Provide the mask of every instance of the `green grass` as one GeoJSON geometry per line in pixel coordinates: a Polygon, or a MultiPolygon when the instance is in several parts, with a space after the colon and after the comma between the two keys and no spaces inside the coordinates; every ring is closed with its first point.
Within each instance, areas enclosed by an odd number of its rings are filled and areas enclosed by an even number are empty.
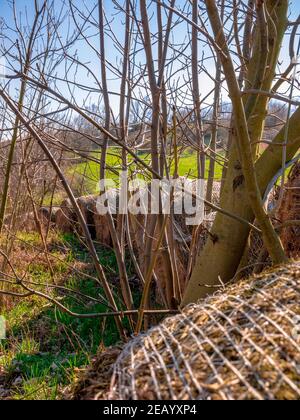
{"type": "MultiPolygon", "coordinates": [[[[1,314],[7,318],[8,332],[7,339],[0,342],[0,386],[1,384],[1,372],[4,371],[4,388],[9,390],[9,399],[47,399],[51,400],[60,398],[62,390],[73,382],[78,370],[84,368],[90,361],[91,356],[95,355],[100,347],[107,347],[119,342],[119,336],[112,318],[106,319],[102,318],[82,319],[73,317],[60,310],[47,301],[37,297],[31,297],[14,303],[10,309],[1,314]]],[[[57,239],[57,247],[54,242],[51,246],[51,253],[65,257],[61,264],[61,272],[65,278],[64,286],[87,295],[90,299],[85,299],[80,296],[48,291],[72,311],[76,313],[98,313],[107,312],[106,306],[92,300],[104,295],[100,286],[92,279],[82,278],[69,271],[66,261],[72,264],[79,263],[86,264],[85,272],[92,274],[89,255],[74,235],[63,235],[57,239]]],[[[117,266],[114,254],[111,250],[97,248],[98,254],[109,279],[117,278],[118,274],[113,268],[117,266]]],[[[35,282],[51,282],[50,274],[40,263],[34,262],[30,268],[30,279],[35,282]]],[[[35,246],[39,245],[37,235],[21,234],[23,240],[35,246]]],[[[114,291],[118,303],[119,290],[116,285],[114,291]]],[[[129,264],[127,272],[132,273],[132,269],[129,264]]]]}
{"type": "MultiPolygon", "coordinates": [[[[81,178],[84,177],[84,194],[94,194],[98,192],[99,172],[99,168],[100,166],[98,162],[90,161],[78,164],[71,168],[69,172],[70,177],[75,174],[79,175],[81,178]]],[[[197,178],[197,153],[186,151],[181,154],[179,162],[179,176],[188,176],[192,178],[197,178]]],[[[107,179],[111,179],[114,181],[118,181],[118,176],[115,172],[119,173],[121,170],[121,162],[120,151],[115,148],[111,148],[108,153],[107,160],[107,165],[113,168],[114,172],[108,169],[106,173],[107,179]]],[[[215,174],[215,179],[219,181],[222,177],[223,166],[220,163],[216,163],[215,174]]],[[[143,153],[139,153],[139,157],[150,166],[151,159],[149,154],[143,153]]],[[[129,157],[129,170],[133,171],[137,169],[137,165],[129,157]]],[[[208,178],[209,164],[209,158],[206,161],[206,178],[208,178]]],[[[174,173],[174,162],[170,162],[170,173],[174,173]]],[[[100,160],[100,152],[94,152],[93,156],[100,160]]]]}

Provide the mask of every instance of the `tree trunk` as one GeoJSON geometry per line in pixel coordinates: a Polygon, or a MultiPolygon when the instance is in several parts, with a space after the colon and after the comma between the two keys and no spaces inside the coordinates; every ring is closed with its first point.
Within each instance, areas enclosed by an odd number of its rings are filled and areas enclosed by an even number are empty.
{"type": "MultiPolygon", "coordinates": [[[[212,231],[212,235],[208,240],[205,248],[199,257],[184,297],[183,304],[194,302],[210,293],[215,291],[221,284],[230,281],[234,276],[242,258],[250,231],[248,227],[228,218],[218,213],[212,231]]],[[[221,207],[253,223],[255,218],[251,202],[254,198],[249,195],[249,189],[245,182],[241,154],[240,139],[234,137],[230,155],[229,166],[221,196],[221,207]]],[[[278,2],[270,0],[265,3],[268,11],[276,25],[276,34],[273,26],[269,24],[273,29],[269,31],[268,62],[268,70],[264,76],[262,87],[270,91],[274,78],[277,61],[287,20],[287,1],[278,2]]],[[[245,98],[244,103],[246,112],[248,132],[247,136],[253,144],[261,140],[264,128],[264,124],[267,113],[268,100],[258,95],[254,101],[252,97],[245,98]]],[[[270,146],[255,164],[255,172],[260,193],[263,194],[269,182],[282,165],[282,149],[277,146],[270,146]]],[[[299,121],[300,111],[299,109],[290,121],[290,142],[288,146],[288,160],[293,157],[299,146],[298,132],[300,125],[299,121]]],[[[247,80],[252,80],[253,85],[258,84],[260,68],[255,68],[253,64],[257,59],[257,44],[254,44],[253,55],[248,68],[247,80]],[[256,75],[251,74],[256,71],[256,75]]],[[[284,129],[274,138],[274,143],[284,142],[284,129]]],[[[258,37],[256,42],[263,48],[265,40],[258,37]]],[[[255,159],[257,147],[253,147],[252,152],[255,159]]],[[[216,33],[216,38],[220,43],[220,33],[216,33]]],[[[228,60],[223,60],[223,67],[228,65],[228,60]]],[[[238,133],[239,124],[235,124],[238,133]]],[[[213,2],[207,1],[209,7],[213,2]]],[[[236,116],[234,111],[234,121],[236,116]]]]}
{"type": "MultiPolygon", "coordinates": [[[[244,251],[249,235],[250,231],[249,227],[223,215],[218,213],[210,236],[204,249],[198,259],[183,300],[183,305],[195,302],[216,290],[221,284],[220,280],[225,283],[231,280],[235,275],[244,251]]],[[[232,187],[232,180],[234,180],[239,169],[234,166],[234,160],[232,159],[225,185],[223,189],[221,201],[221,207],[247,220],[252,223],[254,222],[254,214],[248,200],[246,186],[242,185],[234,191],[232,187]]],[[[282,148],[275,144],[284,142],[285,132],[285,128],[283,128],[273,141],[273,145],[270,145],[257,162],[255,166],[257,174],[259,187],[263,195],[270,181],[282,166],[282,148]]],[[[290,138],[287,153],[287,161],[291,160],[298,150],[300,146],[300,107],[295,113],[290,120],[290,129],[289,134],[290,138]]]]}

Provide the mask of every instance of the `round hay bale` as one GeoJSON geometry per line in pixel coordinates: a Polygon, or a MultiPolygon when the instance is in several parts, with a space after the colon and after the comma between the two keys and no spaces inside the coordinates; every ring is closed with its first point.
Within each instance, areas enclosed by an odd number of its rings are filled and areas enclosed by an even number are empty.
{"type": "MultiPolygon", "coordinates": [[[[96,204],[95,205],[98,196],[94,195],[90,195],[88,196],[84,196],[77,199],[78,204],[84,217],[86,223],[89,229],[92,239],[96,239],[96,231],[94,219],[94,212],[96,204]]],[[[82,233],[81,229],[80,227],[80,232],[82,233]]]]}
{"type": "Polygon", "coordinates": [[[50,212],[49,208],[45,207],[41,207],[38,211],[38,214],[40,219],[42,223],[46,224],[50,219],[50,212]]]}
{"type": "Polygon", "coordinates": [[[299,347],[300,341],[299,324],[300,308],[299,304],[300,292],[300,262],[288,266],[275,269],[251,280],[245,280],[209,298],[202,303],[187,307],[180,315],[166,319],[162,324],[139,336],[127,344],[115,363],[110,389],[104,397],[110,399],[133,400],[260,400],[286,399],[291,400],[300,398],[300,356],[299,347]]]}
{"type": "Polygon", "coordinates": [[[107,220],[107,216],[98,214],[96,211],[94,214],[94,219],[96,239],[100,244],[110,247],[114,246],[113,245],[109,227],[107,220]]]}
{"type": "MultiPolygon", "coordinates": [[[[113,246],[113,244],[107,219],[106,215],[99,214],[99,212],[97,209],[97,201],[100,197],[96,195],[93,207],[93,215],[97,241],[101,244],[111,247],[113,246]]],[[[106,192],[106,195],[110,201],[112,214],[114,219],[118,218],[117,217],[117,211],[119,199],[119,189],[111,189],[106,192]]]]}
{"type": "MultiPolygon", "coordinates": [[[[294,167],[289,176],[288,182],[285,186],[285,190],[283,200],[276,216],[276,217],[282,224],[289,221],[300,221],[300,162],[294,166],[294,167]]],[[[281,239],[287,253],[290,258],[296,258],[300,257],[300,226],[295,224],[283,229],[281,233],[281,239]]]]}
{"type": "MultiPolygon", "coordinates": [[[[111,247],[113,245],[108,222],[107,221],[107,216],[100,214],[97,208],[97,203],[100,195],[91,195],[78,198],[78,203],[80,207],[93,239],[97,240],[100,244],[111,247]]],[[[106,193],[111,201],[111,203],[116,202],[116,207],[111,205],[111,210],[113,214],[113,218],[116,219],[117,210],[118,202],[118,190],[112,189],[106,193]]]]}
{"type": "Polygon", "coordinates": [[[74,230],[74,226],[76,222],[76,216],[71,203],[69,199],[67,199],[61,204],[60,208],[56,211],[55,218],[55,224],[57,229],[63,233],[72,233],[74,230]]]}
{"type": "Polygon", "coordinates": [[[22,229],[27,232],[35,232],[37,229],[37,227],[34,212],[28,212],[28,213],[18,216],[17,220],[16,225],[21,227],[22,225],[22,229]]]}
{"type": "MultiPolygon", "coordinates": [[[[185,208],[182,193],[181,191],[175,191],[173,207],[178,206],[179,209],[182,203],[183,214],[174,214],[174,219],[173,228],[169,224],[167,232],[169,241],[173,235],[174,241],[175,255],[179,281],[182,294],[186,286],[186,282],[188,275],[188,271],[190,252],[190,248],[194,226],[187,226],[187,218],[192,217],[184,212],[185,208]]],[[[145,267],[145,244],[146,240],[149,235],[149,229],[151,222],[151,217],[140,214],[130,217],[131,225],[131,231],[133,240],[133,244],[137,252],[139,262],[142,269],[145,267]]],[[[215,218],[215,213],[207,212],[205,215],[205,219],[199,228],[196,239],[194,256],[191,269],[193,269],[197,256],[204,246],[208,236],[208,232],[215,218]]],[[[154,272],[159,283],[159,290],[166,294],[166,289],[170,279],[164,261],[163,251],[159,251],[158,257],[155,265],[154,272]]],[[[214,204],[218,204],[220,196],[221,183],[215,181],[213,189],[213,200],[214,204]]],[[[184,182],[184,186],[191,192],[196,193],[196,185],[195,181],[186,179],[183,176],[179,179],[184,182]]],[[[153,251],[156,250],[160,231],[157,225],[152,246],[153,251]]],[[[207,181],[205,181],[204,192],[207,190],[207,181]]],[[[150,193],[149,195],[149,204],[150,202],[150,193]]]]}
{"type": "Polygon", "coordinates": [[[55,224],[56,222],[56,215],[57,213],[60,209],[60,207],[51,207],[53,208],[45,207],[41,207],[38,211],[39,218],[41,222],[42,226],[47,226],[50,221],[51,224],[55,224]]]}
{"type": "Polygon", "coordinates": [[[115,346],[107,349],[97,356],[90,367],[81,374],[76,383],[72,387],[72,389],[67,389],[65,395],[65,399],[78,400],[92,400],[96,397],[98,399],[103,397],[109,388],[113,371],[113,366],[122,350],[122,346],[115,346]]]}
{"type": "MultiPolygon", "coordinates": [[[[167,231],[168,237],[174,236],[174,244],[177,267],[181,290],[183,293],[186,278],[189,252],[188,245],[191,241],[191,238],[185,224],[185,219],[176,215],[174,219],[173,232],[171,231],[171,227],[169,224],[167,231]]],[[[138,260],[142,269],[144,269],[146,265],[145,245],[149,232],[151,222],[149,216],[141,215],[131,215],[130,219],[131,223],[130,229],[134,247],[137,253],[138,260]]],[[[163,251],[161,248],[158,253],[156,264],[154,268],[154,272],[159,283],[159,290],[166,294],[167,284],[169,280],[164,261],[163,251]]],[[[160,233],[159,227],[157,225],[153,239],[152,247],[153,253],[157,248],[158,240],[160,233]]],[[[160,300],[159,295],[158,298],[160,300]]]]}
{"type": "MultiPolygon", "coordinates": [[[[96,240],[106,246],[112,246],[112,241],[108,224],[105,215],[98,214],[97,205],[97,201],[99,197],[98,195],[90,195],[77,198],[77,201],[90,232],[92,239],[96,240]]],[[[78,222],[77,217],[74,211],[71,203],[69,199],[66,199],[59,208],[55,209],[55,224],[57,229],[65,233],[71,233],[78,229],[80,234],[83,234],[78,222]]],[[[117,193],[115,190],[112,190],[107,193],[115,197],[117,193]]]]}
{"type": "MultiPolygon", "coordinates": [[[[212,196],[212,204],[217,205],[219,205],[220,204],[221,188],[222,185],[221,182],[217,181],[214,181],[213,185],[212,196]]],[[[208,182],[209,181],[204,181],[205,183],[205,193],[207,192],[208,182]]]]}

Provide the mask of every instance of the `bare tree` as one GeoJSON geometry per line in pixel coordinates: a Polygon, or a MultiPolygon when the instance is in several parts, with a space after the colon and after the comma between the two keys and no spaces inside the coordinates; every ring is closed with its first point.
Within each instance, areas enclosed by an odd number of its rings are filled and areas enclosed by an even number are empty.
{"type": "MultiPolygon", "coordinates": [[[[42,239],[44,253],[55,284],[48,239],[55,203],[70,215],[69,228],[87,249],[94,266],[93,280],[104,290],[101,299],[114,319],[121,337],[127,339],[122,316],[129,318],[130,332],[138,332],[149,324],[154,313],[174,313],[178,307],[198,300],[234,278],[248,263],[248,239],[255,233],[263,243],[263,254],[269,255],[275,265],[288,259],[279,235],[280,226],[266,207],[266,197],[281,175],[281,199],[286,169],[300,148],[300,122],[299,83],[297,79],[298,33],[299,21],[288,22],[288,0],[243,1],[239,0],[159,1],[132,0],[107,2],[100,0],[79,4],[75,1],[47,0],[40,2],[32,0],[34,15],[24,23],[18,21],[18,4],[13,2],[13,18],[9,25],[1,25],[1,53],[8,62],[9,72],[0,84],[0,150],[3,176],[0,215],[0,229],[5,245],[1,245],[3,286],[0,292],[21,298],[34,293],[68,311],[54,296],[33,286],[28,278],[20,280],[11,262],[15,234],[29,215],[42,239]],[[171,188],[171,212],[166,215],[163,210],[163,192],[159,191],[159,214],[114,214],[111,210],[104,218],[98,216],[95,204],[99,197],[98,182],[117,177],[124,170],[129,181],[144,180],[151,204],[154,200],[150,185],[151,181],[187,179],[193,187],[197,179],[206,180],[205,202],[206,212],[204,222],[192,228],[186,225],[186,215],[175,215],[176,192],[171,188]],[[96,251],[100,241],[102,246],[111,247],[116,258],[117,285],[110,283],[96,251]],[[281,60],[282,43],[290,40],[290,63],[281,60]],[[140,301],[135,307],[132,288],[138,288],[140,301]],[[134,267],[139,282],[129,276],[128,264],[134,267]],[[97,237],[97,228],[107,232],[106,242],[97,237]],[[42,217],[48,213],[46,227],[42,217]]],[[[130,190],[121,198],[118,186],[113,191],[118,199],[133,198],[130,190]]],[[[71,314],[75,316],[101,317],[101,314],[71,314]]],[[[197,195],[192,187],[188,194],[195,200],[197,195]]],[[[103,187],[99,193],[110,191],[103,187]]]]}

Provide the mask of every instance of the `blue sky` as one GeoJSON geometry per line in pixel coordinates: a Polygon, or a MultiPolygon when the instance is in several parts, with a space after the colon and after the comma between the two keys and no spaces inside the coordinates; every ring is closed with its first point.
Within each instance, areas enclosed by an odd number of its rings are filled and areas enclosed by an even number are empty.
{"type": "MultiPolygon", "coordinates": [[[[99,57],[83,42],[79,42],[76,46],[78,50],[78,56],[81,62],[83,62],[100,77],[99,57]]],[[[116,13],[115,6],[111,0],[104,0],[105,8],[108,20],[111,22],[115,36],[122,42],[124,35],[124,16],[121,20],[116,13]]],[[[29,21],[33,19],[34,6],[34,0],[16,0],[16,6],[19,19],[22,15],[22,19],[25,23],[27,17],[29,21]]],[[[120,64],[120,58],[115,49],[112,41],[106,36],[106,47],[107,59],[115,65],[120,64]]],[[[0,17],[4,18],[8,24],[12,24],[12,11],[8,0],[0,0],[0,17]]],[[[204,75],[200,77],[200,87],[203,97],[213,88],[213,84],[209,78],[204,75]]],[[[290,20],[294,20],[300,13],[300,0],[294,0],[290,2],[290,20]]],[[[174,42],[181,42],[187,35],[187,25],[183,24],[177,27],[174,42]]],[[[80,69],[77,76],[81,83],[94,85],[86,70],[80,69]]],[[[74,4],[84,12],[85,8],[84,3],[90,9],[97,3],[93,0],[87,0],[84,2],[80,0],[74,0],[74,4]]],[[[119,81],[110,73],[108,73],[109,79],[109,90],[119,92],[119,81]]],[[[288,39],[286,36],[281,54],[281,60],[285,63],[289,63],[288,44],[288,39]]],[[[83,101],[86,96],[84,91],[78,89],[76,92],[76,97],[79,103],[83,101]]],[[[111,103],[114,110],[118,110],[118,96],[111,96],[111,103]]],[[[98,49],[99,41],[98,37],[94,37],[90,39],[94,46],[98,49]]],[[[97,103],[97,99],[100,95],[93,94],[88,101],[97,103]]],[[[177,0],[177,8],[184,4],[186,0],[177,0]]],[[[61,29],[62,38],[66,36],[66,26],[61,29]]],[[[65,95],[66,93],[64,83],[58,84],[65,95]]],[[[96,28],[92,28],[88,31],[91,35],[96,33],[96,28]]],[[[212,64],[207,66],[209,71],[214,71],[212,64]]],[[[94,16],[97,20],[97,8],[94,16]]],[[[61,0],[56,0],[58,4],[61,0]]]]}

